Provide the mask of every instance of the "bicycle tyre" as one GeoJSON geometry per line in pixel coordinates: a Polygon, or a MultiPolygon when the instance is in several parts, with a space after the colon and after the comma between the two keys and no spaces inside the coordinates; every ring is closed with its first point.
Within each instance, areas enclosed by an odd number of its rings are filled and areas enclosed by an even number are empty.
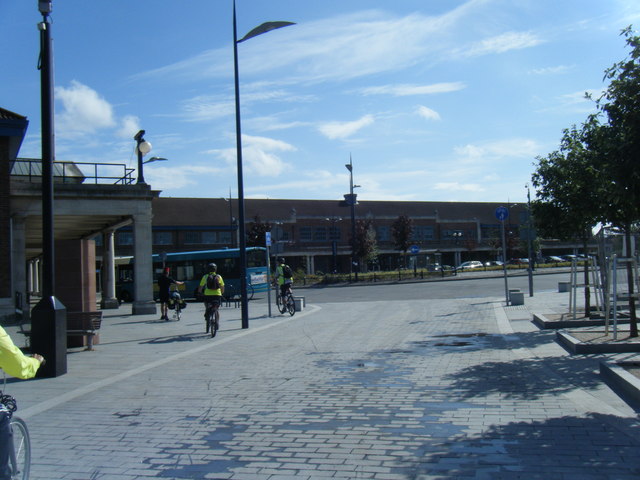
{"type": "Polygon", "coordinates": [[[179,305],[179,303],[177,303],[175,309],[175,313],[174,315],[177,321],[180,321],[181,317],[181,309],[179,305]]]}
{"type": "Polygon", "coordinates": [[[293,296],[290,294],[287,295],[286,304],[286,308],[292,317],[295,313],[295,302],[293,296]]]}
{"type": "Polygon", "coordinates": [[[219,327],[218,322],[216,318],[216,309],[212,309],[211,322],[210,330],[211,334],[211,338],[215,338],[217,331],[219,327]]]}
{"type": "Polygon", "coordinates": [[[205,316],[206,332],[204,333],[210,333],[210,332],[212,328],[212,315],[211,310],[208,305],[205,308],[206,318],[205,316]]]}
{"type": "Polygon", "coordinates": [[[286,311],[286,304],[283,303],[282,298],[279,291],[278,291],[276,295],[276,302],[278,310],[281,314],[284,314],[286,311]]]}
{"type": "Polygon", "coordinates": [[[28,480],[30,472],[31,454],[31,444],[28,429],[26,423],[21,418],[14,416],[10,422],[11,433],[9,460],[9,465],[11,469],[11,476],[12,480],[28,480]]]}
{"type": "Polygon", "coordinates": [[[248,300],[252,300],[254,295],[254,289],[252,285],[251,284],[247,284],[247,296],[248,300]]]}

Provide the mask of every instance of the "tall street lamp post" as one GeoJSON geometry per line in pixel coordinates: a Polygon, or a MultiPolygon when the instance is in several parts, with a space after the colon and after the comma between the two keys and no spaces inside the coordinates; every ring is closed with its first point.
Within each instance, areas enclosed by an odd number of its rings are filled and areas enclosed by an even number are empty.
{"type": "Polygon", "coordinates": [[[238,196],[238,212],[240,271],[241,299],[241,307],[242,329],[248,328],[248,306],[246,276],[247,263],[246,254],[245,215],[243,181],[243,173],[241,129],[240,104],[238,62],[238,52],[237,45],[249,39],[272,30],[280,28],[294,24],[295,23],[282,21],[270,22],[266,22],[255,28],[248,33],[239,41],[237,38],[236,6],[234,0],[233,5],[233,38],[234,60],[235,100],[236,126],[237,166],[238,196]]]}
{"type": "Polygon", "coordinates": [[[143,156],[150,152],[152,147],[150,143],[143,138],[145,134],[145,130],[141,130],[134,136],[134,140],[136,140],[136,149],[138,164],[138,173],[137,184],[145,184],[144,176],[143,171],[143,164],[151,161],[155,161],[158,157],[154,157],[147,162],[143,162],[143,156]]]}
{"type": "Polygon", "coordinates": [[[354,188],[360,187],[360,185],[353,185],[353,168],[351,156],[350,157],[350,163],[344,166],[350,171],[350,191],[348,203],[350,205],[351,225],[351,240],[352,245],[351,264],[350,272],[354,272],[355,276],[355,282],[358,282],[358,264],[356,256],[356,232],[355,215],[356,195],[354,195],[354,188]]]}
{"type": "Polygon", "coordinates": [[[40,56],[39,67],[41,75],[42,193],[42,243],[43,259],[42,298],[34,308],[32,314],[32,326],[31,347],[33,352],[43,355],[47,361],[38,371],[38,376],[47,377],[55,377],[67,373],[66,346],[66,308],[55,296],[54,214],[53,175],[53,164],[55,159],[54,132],[53,62],[50,14],[52,10],[52,1],[38,1],[38,7],[43,19],[38,25],[40,32],[40,56]]]}

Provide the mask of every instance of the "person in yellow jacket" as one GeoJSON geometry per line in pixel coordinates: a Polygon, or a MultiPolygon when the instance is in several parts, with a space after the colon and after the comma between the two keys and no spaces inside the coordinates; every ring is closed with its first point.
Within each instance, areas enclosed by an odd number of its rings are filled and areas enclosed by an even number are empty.
{"type": "MultiPolygon", "coordinates": [[[[44,363],[44,359],[41,355],[37,354],[30,356],[24,355],[20,349],[15,345],[5,330],[0,325],[0,367],[8,374],[14,377],[25,379],[31,378],[35,376],[38,369],[44,363]]],[[[10,421],[11,413],[4,405],[0,404],[0,480],[11,480],[9,465],[9,441],[11,433],[10,428],[10,421]]]]}

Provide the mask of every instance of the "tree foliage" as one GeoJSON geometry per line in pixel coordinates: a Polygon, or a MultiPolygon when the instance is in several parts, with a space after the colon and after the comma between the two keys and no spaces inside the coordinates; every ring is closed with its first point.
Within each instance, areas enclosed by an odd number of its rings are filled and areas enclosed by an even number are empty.
{"type": "Polygon", "coordinates": [[[378,252],[376,234],[372,219],[365,219],[363,220],[357,220],[356,225],[355,252],[356,256],[359,260],[360,265],[365,265],[369,262],[374,261],[377,257],[378,252]]]}
{"type": "MultiPolygon", "coordinates": [[[[640,37],[635,35],[630,27],[622,31],[630,51],[628,57],[605,71],[604,80],[610,82],[604,92],[595,102],[599,113],[589,116],[580,129],[574,127],[564,132],[560,149],[543,158],[538,158],[537,169],[532,178],[538,197],[533,206],[537,227],[544,234],[554,233],[565,239],[578,237],[586,241],[597,222],[616,227],[624,231],[627,237],[628,257],[632,255],[630,237],[633,225],[640,221],[640,122],[640,37]]],[[[631,336],[638,336],[635,302],[630,300],[631,336]]],[[[627,271],[630,294],[634,288],[632,270],[630,264],[627,271]]],[[[585,289],[586,311],[588,306],[588,289],[585,289]]]]}
{"type": "Polygon", "coordinates": [[[266,242],[266,232],[271,231],[272,225],[268,222],[263,222],[258,214],[256,215],[250,225],[247,234],[246,240],[247,246],[260,247],[264,247],[266,242]]]}
{"type": "Polygon", "coordinates": [[[407,215],[400,215],[393,223],[391,226],[391,231],[396,249],[401,251],[405,255],[411,244],[411,239],[413,232],[413,222],[407,215]]]}

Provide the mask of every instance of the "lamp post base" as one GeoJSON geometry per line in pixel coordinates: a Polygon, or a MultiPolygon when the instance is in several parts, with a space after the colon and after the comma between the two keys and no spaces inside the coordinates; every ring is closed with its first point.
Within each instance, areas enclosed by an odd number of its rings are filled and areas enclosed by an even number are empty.
{"type": "Polygon", "coordinates": [[[37,377],[56,377],[67,373],[67,337],[67,309],[55,296],[42,298],[33,309],[31,315],[31,352],[42,355],[47,362],[38,370],[37,377]]]}

